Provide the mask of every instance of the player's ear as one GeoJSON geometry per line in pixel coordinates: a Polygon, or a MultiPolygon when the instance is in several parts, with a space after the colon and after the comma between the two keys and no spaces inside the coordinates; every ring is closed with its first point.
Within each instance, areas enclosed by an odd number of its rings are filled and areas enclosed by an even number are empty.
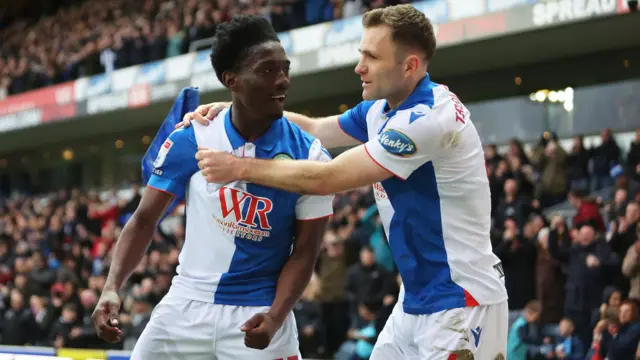
{"type": "Polygon", "coordinates": [[[225,71],[222,75],[222,84],[227,88],[233,91],[235,91],[237,87],[237,78],[235,74],[233,72],[229,71],[225,71]]]}
{"type": "Polygon", "coordinates": [[[411,54],[406,58],[405,63],[405,75],[408,76],[412,75],[414,72],[418,71],[418,70],[420,66],[420,60],[418,56],[414,54],[411,54]]]}

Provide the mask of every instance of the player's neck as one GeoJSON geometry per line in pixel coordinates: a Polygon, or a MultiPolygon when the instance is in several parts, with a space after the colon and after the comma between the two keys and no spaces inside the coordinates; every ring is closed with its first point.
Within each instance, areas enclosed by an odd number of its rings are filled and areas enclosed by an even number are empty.
{"type": "Polygon", "coordinates": [[[273,122],[269,119],[264,117],[259,118],[254,116],[241,105],[233,103],[231,109],[231,121],[234,127],[243,138],[247,141],[254,141],[265,133],[269,128],[273,122]]]}
{"type": "Polygon", "coordinates": [[[390,110],[396,110],[414,91],[420,82],[421,78],[420,80],[413,81],[410,86],[400,90],[394,94],[393,94],[385,99],[390,110]]]}

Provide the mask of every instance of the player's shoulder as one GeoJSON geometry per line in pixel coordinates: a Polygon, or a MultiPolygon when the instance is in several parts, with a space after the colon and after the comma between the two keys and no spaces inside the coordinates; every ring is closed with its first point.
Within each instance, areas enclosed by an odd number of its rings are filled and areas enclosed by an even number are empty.
{"type": "Polygon", "coordinates": [[[171,141],[175,144],[182,146],[189,144],[195,143],[195,130],[193,125],[188,127],[183,127],[175,130],[168,136],[167,140],[171,141]]]}
{"type": "Polygon", "coordinates": [[[315,154],[319,152],[325,152],[329,156],[327,151],[322,145],[320,140],[303,130],[296,124],[283,117],[279,123],[281,130],[282,137],[278,145],[282,151],[289,151],[292,158],[297,159],[307,159],[316,157],[315,154]]]}
{"type": "Polygon", "coordinates": [[[430,102],[418,104],[411,110],[416,114],[410,115],[415,120],[420,114],[429,117],[429,122],[434,123],[438,123],[446,129],[454,130],[466,127],[469,119],[469,111],[462,103],[456,94],[449,89],[447,85],[437,84],[433,83],[431,87],[432,95],[430,102]]]}
{"type": "Polygon", "coordinates": [[[367,114],[369,113],[382,114],[384,111],[386,104],[386,100],[380,99],[382,100],[374,100],[362,101],[361,104],[366,103],[367,114]]]}

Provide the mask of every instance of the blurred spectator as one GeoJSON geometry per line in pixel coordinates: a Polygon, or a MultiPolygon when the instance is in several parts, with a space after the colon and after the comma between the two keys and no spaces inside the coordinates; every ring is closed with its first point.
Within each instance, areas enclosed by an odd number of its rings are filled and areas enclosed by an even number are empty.
{"type": "Polygon", "coordinates": [[[563,315],[564,297],[565,275],[562,270],[562,263],[549,253],[549,237],[550,232],[554,232],[554,238],[562,238],[559,243],[565,246],[569,246],[566,241],[568,237],[566,226],[562,218],[552,220],[551,229],[547,228],[543,228],[538,234],[537,243],[537,253],[535,279],[536,279],[536,299],[540,301],[542,308],[540,317],[540,321],[542,325],[550,324],[559,322],[563,315]]]}
{"type": "Polygon", "coordinates": [[[603,332],[600,349],[600,354],[608,359],[613,360],[634,359],[640,340],[640,324],[638,321],[638,310],[637,306],[634,302],[626,301],[620,307],[618,320],[618,324],[612,324],[608,327],[608,331],[603,332]]]}
{"type": "Polygon", "coordinates": [[[568,318],[565,318],[561,320],[559,328],[559,337],[554,342],[554,348],[552,352],[547,353],[547,358],[574,360],[583,360],[585,355],[584,347],[580,339],[574,335],[575,329],[575,325],[572,320],[568,318]]]}
{"type": "Polygon", "coordinates": [[[637,181],[640,181],[640,128],[636,130],[635,137],[632,141],[630,145],[630,150],[627,156],[627,160],[626,164],[629,171],[637,181]]]}
{"type": "Polygon", "coordinates": [[[545,132],[541,138],[539,144],[533,149],[531,160],[532,164],[538,168],[541,178],[536,194],[543,207],[548,207],[559,203],[565,200],[567,188],[567,154],[563,148],[558,143],[557,137],[555,133],[551,134],[545,132]]]}
{"type": "MultiPolygon", "coordinates": [[[[619,217],[617,221],[613,221],[610,227],[611,235],[609,241],[609,245],[613,253],[622,261],[626,256],[630,247],[635,243],[637,238],[638,224],[640,221],[640,204],[634,201],[627,205],[624,216],[619,217]]],[[[630,288],[629,278],[623,275],[621,268],[616,268],[612,273],[613,283],[622,291],[623,297],[626,297],[630,288]]]]}
{"type": "Polygon", "coordinates": [[[541,355],[541,346],[543,342],[542,335],[539,326],[539,320],[542,309],[539,301],[533,300],[527,303],[522,314],[515,321],[510,328],[507,345],[507,354],[506,358],[510,360],[526,360],[531,358],[536,359],[541,355]]]}
{"type": "Polygon", "coordinates": [[[338,354],[336,354],[336,359],[341,360],[368,360],[372,353],[373,348],[378,336],[376,324],[376,313],[378,312],[380,303],[374,300],[369,301],[364,301],[357,304],[357,309],[359,318],[363,319],[363,324],[356,327],[352,327],[348,332],[347,337],[348,340],[342,345],[338,354]]]}
{"type": "Polygon", "coordinates": [[[352,326],[361,326],[361,320],[358,316],[359,312],[358,305],[366,301],[376,302],[381,303],[384,296],[392,293],[394,282],[393,276],[375,262],[375,256],[372,248],[368,245],[364,245],[360,251],[360,261],[350,266],[347,273],[346,288],[345,294],[351,303],[352,311],[352,326]]]}
{"type": "Polygon", "coordinates": [[[345,293],[347,274],[347,261],[344,246],[344,241],[336,236],[331,230],[325,233],[324,243],[326,247],[321,253],[317,265],[317,271],[320,284],[318,299],[321,304],[322,310],[322,321],[325,325],[326,337],[326,356],[332,356],[339,347],[345,338],[348,329],[350,318],[344,315],[349,314],[349,308],[345,297],[345,293]]]}
{"type": "Polygon", "coordinates": [[[603,129],[601,132],[601,144],[594,148],[590,149],[592,161],[591,191],[595,191],[612,185],[610,170],[617,164],[619,164],[621,157],[621,152],[614,138],[612,137],[610,129],[603,129]]]}
{"type": "Polygon", "coordinates": [[[128,350],[132,351],[137,341],[150,319],[153,307],[153,303],[149,294],[140,293],[128,299],[130,311],[125,313],[121,314],[119,320],[123,330],[124,336],[124,350],[128,350]]]}
{"type": "Polygon", "coordinates": [[[590,189],[589,184],[589,164],[590,158],[589,153],[584,146],[584,139],[582,135],[573,136],[573,142],[571,150],[567,157],[567,172],[569,183],[569,190],[578,190],[587,191],[590,189]]]}
{"type": "Polygon", "coordinates": [[[593,227],[589,225],[583,225],[578,232],[573,246],[569,248],[560,246],[557,238],[550,236],[549,241],[549,251],[553,257],[567,264],[567,283],[565,287],[565,315],[573,320],[578,330],[578,335],[583,343],[590,344],[592,335],[590,325],[592,312],[600,306],[601,295],[607,281],[607,273],[613,266],[619,265],[616,258],[612,256],[611,251],[607,243],[599,239],[593,227]]]}
{"type": "Polygon", "coordinates": [[[577,209],[577,212],[572,221],[574,227],[579,227],[583,225],[592,225],[596,230],[601,232],[605,231],[605,225],[596,200],[586,195],[584,191],[578,190],[572,190],[569,194],[568,198],[573,207],[577,209]]]}
{"type": "Polygon", "coordinates": [[[319,357],[324,351],[321,346],[323,330],[322,325],[322,316],[320,304],[316,300],[318,289],[318,280],[314,273],[300,300],[295,306],[293,310],[294,311],[300,344],[300,349],[302,357],[319,357]]]}
{"type": "Polygon", "coordinates": [[[503,228],[502,224],[510,217],[514,220],[519,229],[524,225],[525,219],[529,216],[530,210],[530,198],[519,194],[518,184],[515,179],[510,178],[505,180],[504,185],[504,194],[495,213],[495,227],[498,229],[503,228]]]}
{"type": "MultiPolygon", "coordinates": [[[[2,332],[1,342],[5,345],[21,345],[29,343],[34,343],[35,338],[34,335],[37,334],[37,325],[33,316],[30,310],[26,305],[23,292],[17,289],[12,289],[10,292],[9,308],[5,313],[1,328],[2,332]]],[[[6,287],[3,291],[6,295],[6,287]]]]}
{"type": "Polygon", "coordinates": [[[608,286],[603,290],[602,303],[600,308],[594,311],[592,317],[592,326],[595,327],[601,321],[606,319],[606,313],[613,311],[617,314],[622,301],[622,294],[619,289],[612,286],[608,286]]]}
{"type": "Polygon", "coordinates": [[[622,269],[623,274],[629,279],[630,285],[629,293],[628,297],[633,300],[640,301],[640,231],[636,231],[635,240],[632,246],[630,246],[624,258],[622,269]]]}
{"type": "Polygon", "coordinates": [[[610,174],[612,179],[614,183],[613,191],[618,191],[616,190],[622,189],[626,190],[629,200],[640,200],[638,196],[640,193],[640,182],[636,181],[634,177],[628,175],[626,170],[620,165],[616,165],[611,169],[610,174]]]}
{"type": "Polygon", "coordinates": [[[536,259],[536,251],[535,244],[533,239],[529,239],[521,234],[514,219],[508,217],[505,221],[505,229],[502,238],[494,248],[495,254],[499,257],[502,262],[505,274],[505,282],[509,298],[508,301],[510,313],[509,318],[511,323],[522,314],[522,311],[527,303],[535,298],[534,266],[536,259]]]}

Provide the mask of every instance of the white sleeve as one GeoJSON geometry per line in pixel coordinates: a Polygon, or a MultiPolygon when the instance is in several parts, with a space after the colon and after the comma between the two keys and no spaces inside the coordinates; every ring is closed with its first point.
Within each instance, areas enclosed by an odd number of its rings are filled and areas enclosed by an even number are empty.
{"type": "MultiPolygon", "coordinates": [[[[333,206],[334,194],[324,196],[308,195],[301,196],[297,201],[296,208],[296,220],[312,220],[332,215],[333,213],[333,206]]],[[[331,160],[331,157],[327,150],[323,148],[319,140],[315,139],[310,149],[308,159],[310,160],[327,162],[331,160]]]]}
{"type": "Polygon", "coordinates": [[[424,164],[435,159],[442,147],[444,130],[441,121],[455,121],[455,113],[451,111],[434,110],[424,107],[425,108],[408,110],[393,117],[386,125],[383,131],[375,138],[370,139],[365,145],[366,150],[373,160],[381,166],[400,178],[406,179],[417,169],[424,164]],[[451,119],[440,119],[445,114],[449,115],[451,119]]]}

